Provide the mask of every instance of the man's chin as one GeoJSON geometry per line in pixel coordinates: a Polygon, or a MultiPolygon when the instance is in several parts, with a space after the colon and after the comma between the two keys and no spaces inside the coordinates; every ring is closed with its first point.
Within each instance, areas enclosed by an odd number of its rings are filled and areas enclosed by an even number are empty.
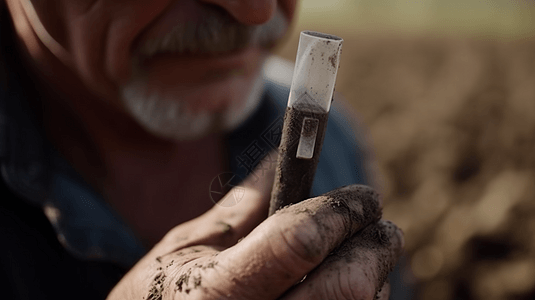
{"type": "Polygon", "coordinates": [[[134,87],[124,89],[123,93],[124,105],[129,115],[135,120],[147,131],[155,136],[165,139],[178,141],[199,139],[215,131],[217,125],[219,117],[215,113],[201,112],[192,113],[182,102],[169,100],[160,98],[157,94],[148,95],[134,87]]]}
{"type": "Polygon", "coordinates": [[[194,118],[190,118],[186,120],[179,120],[181,121],[172,120],[168,122],[156,123],[145,120],[142,116],[137,118],[138,122],[150,133],[160,138],[168,140],[179,141],[196,140],[221,130],[221,126],[217,126],[217,116],[205,114],[200,114],[194,118]]]}
{"type": "Polygon", "coordinates": [[[242,101],[228,101],[229,105],[215,111],[192,111],[184,100],[177,96],[173,97],[156,92],[148,92],[147,86],[138,81],[137,84],[129,84],[122,89],[123,103],[126,110],[144,129],[155,136],[165,139],[179,141],[199,139],[213,133],[226,133],[236,128],[253,113],[260,101],[264,87],[263,77],[259,74],[253,81],[249,92],[244,96],[242,101]]]}

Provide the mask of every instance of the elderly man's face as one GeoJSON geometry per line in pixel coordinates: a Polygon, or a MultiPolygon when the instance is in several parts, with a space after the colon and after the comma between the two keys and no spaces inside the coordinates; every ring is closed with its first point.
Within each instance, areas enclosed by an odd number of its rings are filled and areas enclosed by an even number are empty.
{"type": "Polygon", "coordinates": [[[285,33],[294,13],[296,0],[54,0],[46,0],[44,5],[34,1],[37,13],[52,36],[60,42],[71,56],[72,66],[92,92],[126,111],[148,130],[160,136],[179,140],[198,137],[217,127],[232,127],[240,120],[244,111],[251,107],[259,88],[260,68],[269,48],[285,33]],[[58,20],[50,21],[46,11],[53,11],[58,20]]]}

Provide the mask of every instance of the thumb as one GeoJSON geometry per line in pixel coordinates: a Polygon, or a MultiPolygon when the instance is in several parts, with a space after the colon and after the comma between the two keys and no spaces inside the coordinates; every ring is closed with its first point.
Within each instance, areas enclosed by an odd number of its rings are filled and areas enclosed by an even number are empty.
{"type": "Polygon", "coordinates": [[[206,287],[210,287],[232,299],[276,299],[316,267],[336,248],[346,239],[380,217],[381,213],[377,194],[366,186],[348,186],[312,199],[307,200],[278,211],[253,230],[243,241],[217,254],[214,260],[218,263],[216,268],[202,270],[203,282],[207,283],[206,287]]]}

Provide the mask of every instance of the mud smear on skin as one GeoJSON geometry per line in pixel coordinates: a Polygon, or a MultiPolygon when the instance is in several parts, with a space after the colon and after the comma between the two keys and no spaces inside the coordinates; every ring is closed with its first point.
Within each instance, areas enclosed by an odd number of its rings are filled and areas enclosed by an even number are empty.
{"type": "Polygon", "coordinates": [[[344,227],[348,229],[348,233],[344,240],[350,237],[351,231],[355,231],[365,227],[369,224],[377,222],[381,218],[382,212],[379,203],[379,194],[369,187],[361,185],[353,185],[341,188],[325,194],[314,199],[298,205],[291,205],[284,208],[277,212],[277,214],[284,214],[288,213],[296,215],[305,214],[309,216],[317,225],[320,238],[317,243],[311,243],[306,250],[309,257],[314,258],[325,254],[326,248],[332,245],[333,238],[337,237],[337,233],[343,228],[332,228],[332,218],[331,216],[333,212],[343,216],[344,227]]]}
{"type": "MultiPolygon", "coordinates": [[[[376,287],[374,291],[375,299],[388,299],[386,296],[390,289],[386,284],[388,274],[393,268],[397,260],[402,253],[401,242],[397,227],[390,222],[382,220],[369,225],[360,231],[352,238],[346,241],[323,261],[322,265],[301,283],[308,286],[312,291],[312,285],[315,284],[317,279],[331,281],[336,285],[337,280],[349,275],[347,273],[341,274],[346,270],[354,270],[351,279],[357,284],[376,287]]],[[[353,287],[359,290],[358,286],[353,287]]]]}
{"type": "Polygon", "coordinates": [[[390,284],[388,277],[387,279],[383,285],[377,292],[375,298],[377,300],[384,300],[389,299],[390,291],[390,284]]]}
{"type": "Polygon", "coordinates": [[[397,232],[399,230],[392,222],[383,220],[377,223],[371,224],[362,230],[352,239],[344,243],[329,256],[325,261],[330,264],[341,262],[345,265],[357,263],[364,272],[365,276],[372,282],[377,283],[376,294],[380,292],[382,287],[386,281],[389,273],[391,272],[402,253],[401,242],[397,232]],[[370,277],[371,270],[378,270],[376,276],[370,277]],[[371,259],[372,255],[375,259],[371,259]]]}
{"type": "Polygon", "coordinates": [[[184,292],[188,295],[192,289],[202,288],[202,277],[201,270],[211,269],[216,268],[214,267],[218,265],[218,261],[211,260],[204,264],[195,263],[192,267],[188,268],[178,279],[175,283],[177,292],[184,292]]]}
{"type": "Polygon", "coordinates": [[[186,293],[189,293],[190,289],[187,288],[189,283],[189,279],[191,275],[192,269],[190,268],[184,273],[183,273],[175,283],[179,292],[186,291],[186,293]]]}
{"type": "Polygon", "coordinates": [[[349,186],[346,186],[324,194],[323,196],[328,198],[332,209],[337,213],[342,214],[346,214],[350,216],[349,221],[358,226],[363,227],[379,220],[382,216],[382,211],[379,202],[380,195],[370,187],[362,185],[353,185],[349,186]],[[355,205],[357,202],[362,207],[360,212],[350,208],[349,205],[355,205]]]}
{"type": "MultiPolygon", "coordinates": [[[[154,278],[150,288],[148,296],[147,295],[146,300],[160,300],[162,299],[162,295],[164,291],[164,285],[163,287],[166,277],[166,276],[163,272],[159,272],[154,278]]],[[[158,269],[161,270],[161,268],[158,269]]]]}
{"type": "MultiPolygon", "coordinates": [[[[197,254],[207,249],[200,249],[197,247],[190,247],[161,256],[156,257],[155,259],[159,266],[155,269],[158,272],[154,278],[150,288],[148,296],[143,298],[146,300],[161,300],[164,290],[164,283],[167,277],[164,272],[167,272],[170,267],[179,268],[184,266],[188,262],[192,261],[192,263],[202,257],[197,254]],[[164,264],[162,264],[163,256],[173,255],[172,256],[181,259],[177,261],[166,259],[164,264]],[[191,259],[185,258],[185,256],[194,254],[191,259]]],[[[202,287],[202,277],[201,270],[212,269],[219,264],[215,259],[219,253],[214,253],[209,260],[202,263],[196,263],[191,267],[187,268],[185,272],[181,272],[181,274],[175,282],[175,286],[174,291],[183,292],[189,294],[192,289],[196,289],[202,287]]]]}

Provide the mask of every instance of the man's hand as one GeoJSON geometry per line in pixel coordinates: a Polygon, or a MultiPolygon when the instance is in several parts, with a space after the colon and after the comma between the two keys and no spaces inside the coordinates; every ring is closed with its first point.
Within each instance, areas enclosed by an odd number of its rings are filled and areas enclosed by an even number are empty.
{"type": "MultiPolygon", "coordinates": [[[[242,201],[231,207],[215,206],[202,216],[174,228],[125,276],[113,290],[107,299],[143,299],[147,300],[174,299],[373,299],[376,295],[388,299],[388,285],[381,290],[388,273],[396,262],[403,248],[403,237],[401,231],[390,222],[381,220],[381,204],[377,193],[369,187],[358,185],[344,187],[280,210],[266,220],[272,181],[263,179],[255,183],[249,178],[244,182],[245,193],[242,201]]],[[[269,173],[265,178],[274,178],[269,173]]],[[[232,190],[226,197],[231,197],[232,190]]]]}

